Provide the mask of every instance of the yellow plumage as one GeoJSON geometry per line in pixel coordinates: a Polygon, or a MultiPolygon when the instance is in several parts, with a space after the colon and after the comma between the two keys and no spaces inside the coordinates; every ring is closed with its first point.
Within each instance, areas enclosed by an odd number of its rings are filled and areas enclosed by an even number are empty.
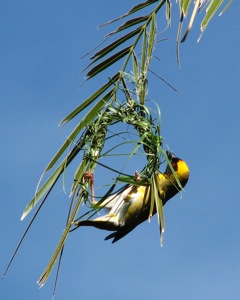
{"type": "MultiPolygon", "coordinates": [[[[109,213],[93,220],[86,220],[74,223],[77,226],[92,226],[97,228],[115,232],[106,237],[105,239],[109,239],[113,238],[113,243],[120,239],[131,231],[137,226],[149,218],[151,199],[149,191],[149,187],[146,186],[130,185],[121,193],[113,195],[102,202],[101,206],[109,210],[109,213]]],[[[158,174],[159,191],[159,195],[163,205],[171,198],[179,192],[180,188],[174,175],[168,165],[163,174],[158,174]]],[[[169,152],[167,152],[168,158],[183,189],[188,180],[190,172],[186,163],[169,152]]],[[[155,207],[152,214],[156,214],[156,208],[155,207]]]]}

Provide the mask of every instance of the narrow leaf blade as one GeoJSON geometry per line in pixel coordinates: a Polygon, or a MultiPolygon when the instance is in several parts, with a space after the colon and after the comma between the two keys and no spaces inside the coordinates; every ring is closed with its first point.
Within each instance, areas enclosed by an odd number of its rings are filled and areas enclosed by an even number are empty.
{"type": "Polygon", "coordinates": [[[108,25],[112,23],[120,20],[140,10],[158,1],[159,0],[148,0],[142,3],[138,4],[131,9],[126,13],[118,18],[115,19],[101,25],[98,27],[102,27],[108,25]]]}
{"type": "Polygon", "coordinates": [[[206,10],[206,14],[201,24],[201,32],[204,32],[211,19],[214,15],[220,6],[223,2],[223,0],[212,0],[209,4],[206,10]]]}
{"type": "Polygon", "coordinates": [[[137,34],[142,30],[142,26],[141,26],[127,34],[120,38],[115,41],[99,51],[95,53],[95,55],[90,59],[95,59],[95,61],[103,57],[125,42],[136,35],[137,34]]]}
{"type": "Polygon", "coordinates": [[[180,8],[180,12],[183,13],[184,18],[186,18],[186,17],[188,13],[190,4],[192,1],[193,0],[180,0],[179,2],[180,8]]]}
{"type": "Polygon", "coordinates": [[[148,21],[149,15],[145,16],[139,17],[129,20],[120,26],[114,31],[108,34],[107,36],[110,36],[115,34],[121,31],[129,28],[138,24],[146,21],[147,19],[148,21]]]}
{"type": "Polygon", "coordinates": [[[108,58],[91,69],[87,74],[87,79],[89,79],[95,76],[99,73],[101,72],[119,60],[125,56],[131,51],[132,47],[133,46],[129,46],[124,49],[120,51],[108,58]]]}
{"type": "Polygon", "coordinates": [[[117,73],[105,84],[101,87],[89,97],[75,109],[62,120],[59,125],[62,125],[70,121],[71,120],[83,110],[88,106],[95,100],[100,96],[112,85],[119,79],[119,73],[117,73]]]}

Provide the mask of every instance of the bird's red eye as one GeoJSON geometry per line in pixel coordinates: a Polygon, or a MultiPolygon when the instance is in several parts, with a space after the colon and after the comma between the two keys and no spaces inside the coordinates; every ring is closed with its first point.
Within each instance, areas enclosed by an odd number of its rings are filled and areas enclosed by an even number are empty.
{"type": "Polygon", "coordinates": [[[174,160],[171,162],[173,169],[174,167],[175,172],[178,168],[178,160],[174,160]]]}

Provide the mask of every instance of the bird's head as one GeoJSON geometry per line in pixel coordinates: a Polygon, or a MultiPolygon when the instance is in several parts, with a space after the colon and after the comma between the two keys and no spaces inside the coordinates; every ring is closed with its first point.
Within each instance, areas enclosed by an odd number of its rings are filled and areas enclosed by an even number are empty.
{"type": "MultiPolygon", "coordinates": [[[[183,187],[185,186],[189,178],[190,172],[190,171],[185,161],[177,157],[172,153],[168,151],[166,151],[167,156],[182,186],[183,187]]],[[[166,169],[165,174],[174,176],[171,169],[168,164],[166,169]]]]}

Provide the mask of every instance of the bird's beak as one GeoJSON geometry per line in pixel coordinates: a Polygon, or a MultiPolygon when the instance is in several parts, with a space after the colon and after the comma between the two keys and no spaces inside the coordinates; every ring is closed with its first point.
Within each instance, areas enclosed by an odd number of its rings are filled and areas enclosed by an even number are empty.
{"type": "Polygon", "coordinates": [[[172,152],[168,151],[166,151],[167,156],[170,161],[174,158],[176,158],[176,157],[172,152]]]}

